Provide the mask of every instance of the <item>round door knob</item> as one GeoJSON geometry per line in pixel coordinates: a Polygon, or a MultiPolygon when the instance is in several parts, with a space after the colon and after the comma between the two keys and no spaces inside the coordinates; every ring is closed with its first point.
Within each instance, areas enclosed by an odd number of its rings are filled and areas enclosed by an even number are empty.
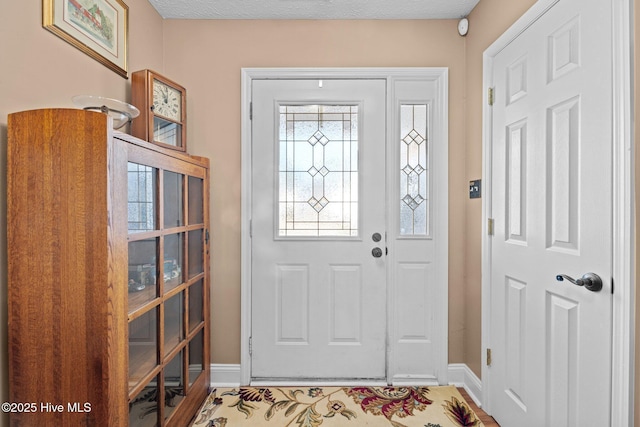
{"type": "Polygon", "coordinates": [[[378,247],[376,247],[372,249],[372,253],[373,257],[378,258],[380,258],[382,255],[382,250],[378,247]]]}

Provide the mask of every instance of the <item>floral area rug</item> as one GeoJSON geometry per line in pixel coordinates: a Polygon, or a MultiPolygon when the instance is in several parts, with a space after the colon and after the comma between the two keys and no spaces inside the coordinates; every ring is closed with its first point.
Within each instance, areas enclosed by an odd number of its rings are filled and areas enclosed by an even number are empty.
{"type": "Polygon", "coordinates": [[[356,427],[363,426],[386,427],[447,427],[484,426],[454,386],[438,387],[274,387],[260,388],[256,387],[224,388],[214,389],[207,398],[192,427],[242,427],[246,426],[283,427],[356,427]]]}

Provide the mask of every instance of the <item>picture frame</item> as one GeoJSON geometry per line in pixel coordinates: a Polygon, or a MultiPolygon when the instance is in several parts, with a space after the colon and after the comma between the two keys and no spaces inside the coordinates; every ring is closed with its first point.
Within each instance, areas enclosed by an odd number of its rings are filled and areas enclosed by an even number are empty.
{"type": "Polygon", "coordinates": [[[123,77],[128,79],[128,6],[121,0],[43,0],[43,27],[77,48],[123,77]]]}

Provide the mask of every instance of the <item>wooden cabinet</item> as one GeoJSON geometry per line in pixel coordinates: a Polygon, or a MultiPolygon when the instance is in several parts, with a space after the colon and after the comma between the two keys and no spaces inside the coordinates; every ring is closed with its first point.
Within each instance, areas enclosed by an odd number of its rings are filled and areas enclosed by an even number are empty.
{"type": "Polygon", "coordinates": [[[101,113],[69,109],[42,109],[8,115],[8,255],[9,389],[11,403],[27,404],[10,414],[10,426],[186,426],[207,395],[209,384],[209,160],[165,149],[111,129],[111,119],[101,113]]]}

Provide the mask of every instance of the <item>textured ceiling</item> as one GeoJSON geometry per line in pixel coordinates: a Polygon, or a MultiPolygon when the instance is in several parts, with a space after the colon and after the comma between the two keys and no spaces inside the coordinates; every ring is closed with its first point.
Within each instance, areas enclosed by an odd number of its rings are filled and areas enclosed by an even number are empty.
{"type": "Polygon", "coordinates": [[[148,0],[162,17],[168,19],[457,19],[467,16],[480,0],[148,0]]]}

